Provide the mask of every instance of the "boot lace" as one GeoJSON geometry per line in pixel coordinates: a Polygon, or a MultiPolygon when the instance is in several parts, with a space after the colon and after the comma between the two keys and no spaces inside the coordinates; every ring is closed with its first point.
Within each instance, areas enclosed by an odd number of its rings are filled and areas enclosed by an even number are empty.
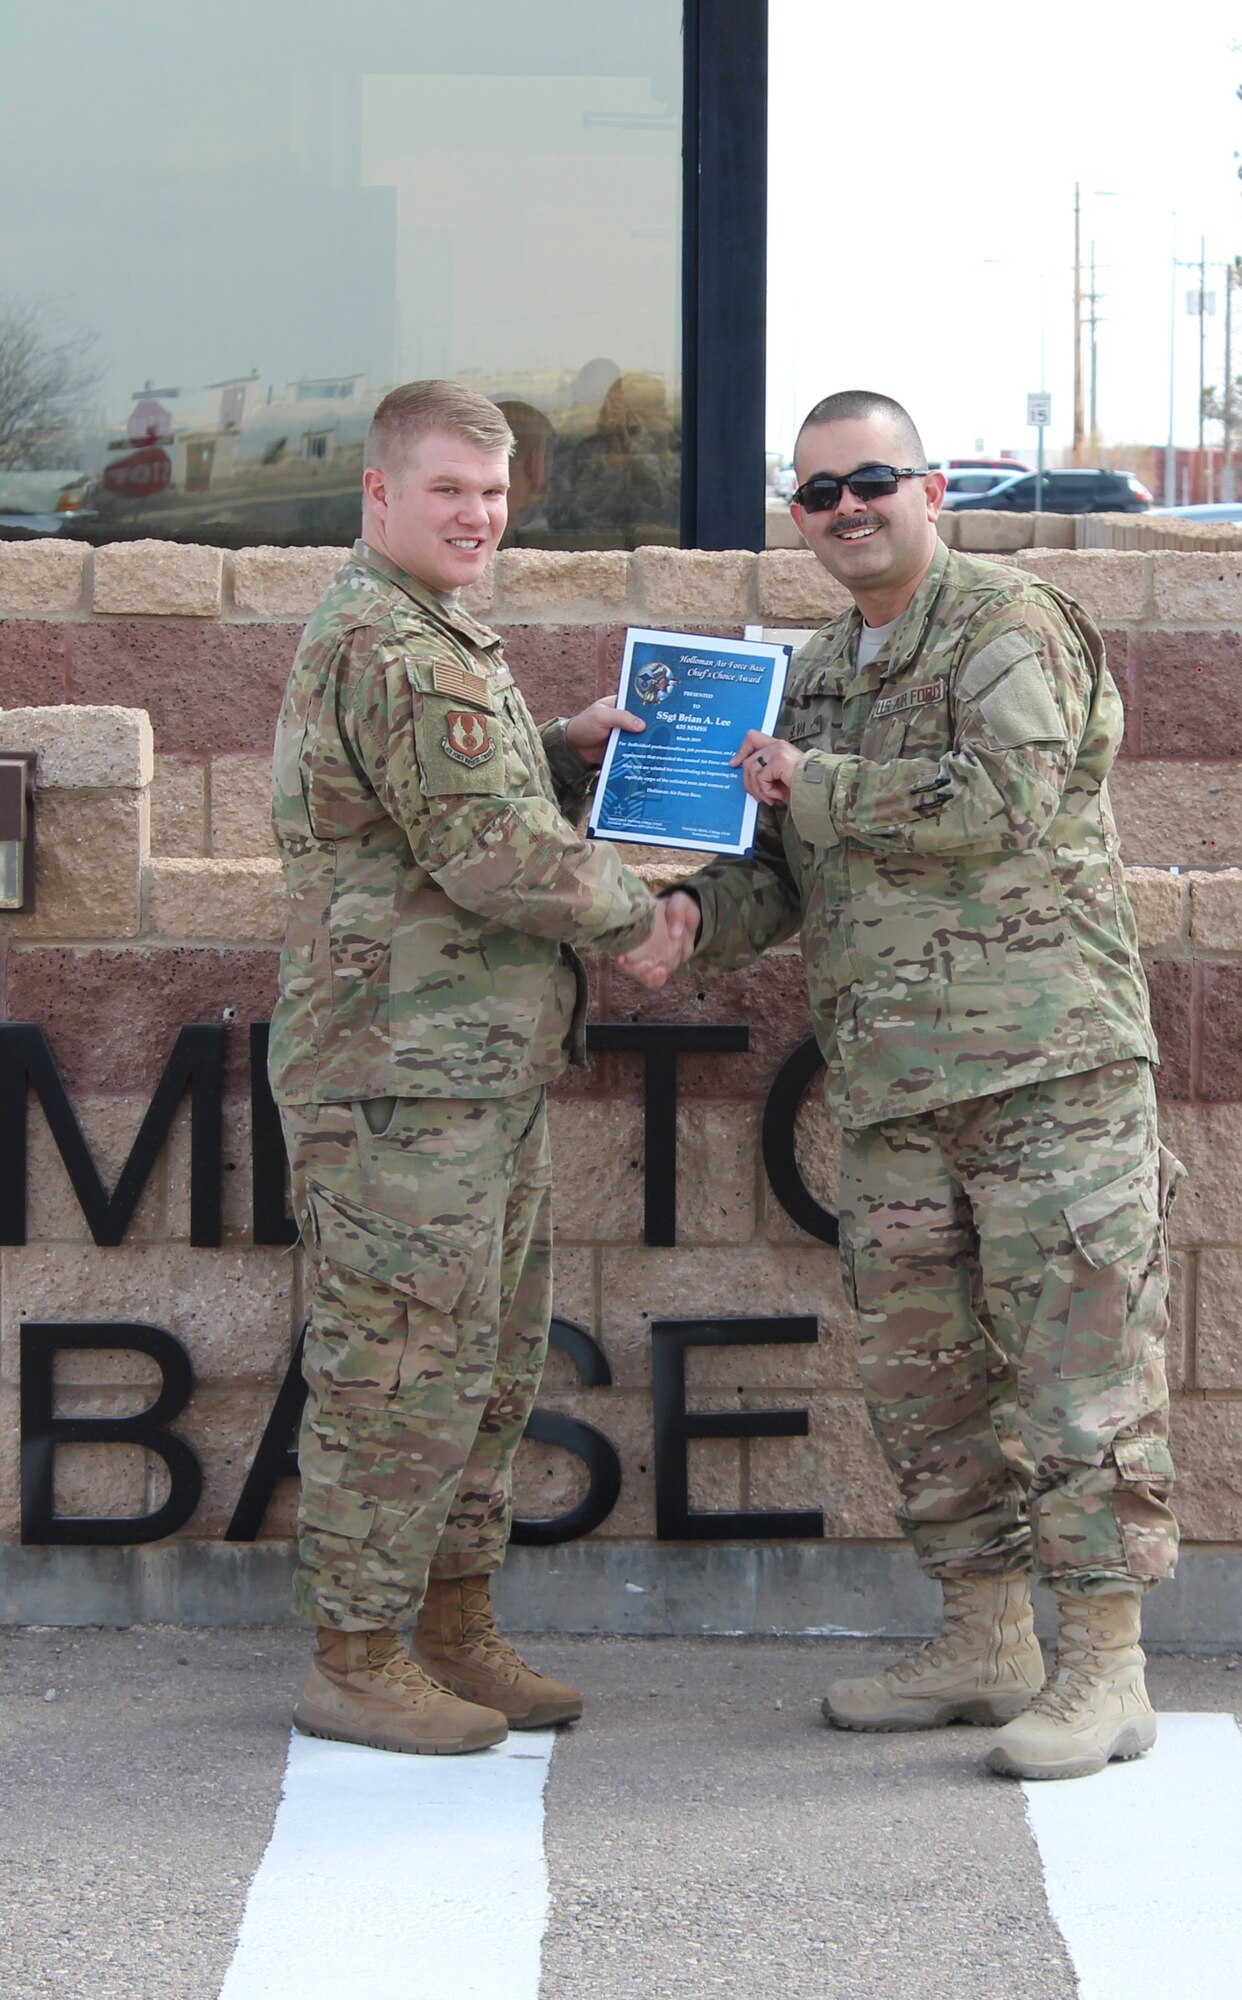
{"type": "Polygon", "coordinates": [[[957,1632],[947,1632],[932,1640],[888,1671],[886,1677],[892,1683],[904,1685],[922,1678],[926,1673],[956,1666],[972,1653],[969,1635],[957,1632]]]}
{"type": "Polygon", "coordinates": [[[408,1695],[417,1696],[447,1691],[407,1655],[394,1634],[383,1634],[368,1642],[367,1653],[369,1666],[388,1682],[408,1695]]]}
{"type": "Polygon", "coordinates": [[[1045,1716],[1056,1721],[1070,1721],[1079,1709],[1090,1701],[1094,1683],[1090,1674],[1080,1666],[1059,1666],[1029,1707],[1028,1714],[1045,1716]]]}
{"type": "Polygon", "coordinates": [[[461,1600],[463,1645],[479,1656],[513,1671],[530,1672],[525,1662],[495,1625],[488,1587],[464,1587],[461,1600]]]}

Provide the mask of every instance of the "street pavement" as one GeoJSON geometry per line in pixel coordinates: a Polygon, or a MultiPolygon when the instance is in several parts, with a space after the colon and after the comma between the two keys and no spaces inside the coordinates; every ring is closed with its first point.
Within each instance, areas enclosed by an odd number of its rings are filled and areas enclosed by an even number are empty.
{"type": "MultiPolygon", "coordinates": [[[[537,2000],[707,2000],[1073,2000],[1083,1991],[1052,1915],[1022,1789],[981,1769],[982,1732],[966,1728],[909,1735],[853,1735],[823,1728],[817,1702],[827,1679],[897,1657],[901,1648],[860,1641],[536,1639],[525,1648],[534,1660],[585,1688],[585,1719],[558,1736],[550,1765],[543,1836],[551,1889],[537,2000]]],[[[128,1631],[27,1629],[0,1631],[0,1994],[4,2000],[217,2000],[236,1951],[246,1898],[273,1831],[290,1744],[289,1713],[305,1668],[306,1637],[288,1629],[194,1630],[155,1627],[128,1631]]],[[[1153,1655],[1148,1674],[1154,1700],[1167,1711],[1239,1714],[1242,1680],[1236,1659],[1153,1655]]],[[[433,2000],[473,1993],[478,1935],[463,1904],[460,1966],[433,2000]]],[[[424,2000],[425,1987],[398,1969],[388,1986],[367,1977],[339,2000],[424,2000]]],[[[442,1781],[478,1759],[435,1760],[442,1781]]],[[[412,1872],[407,1923],[417,1925],[418,1880],[412,1872]]],[[[1191,1986],[1188,2000],[1216,2000],[1191,1986]]]]}

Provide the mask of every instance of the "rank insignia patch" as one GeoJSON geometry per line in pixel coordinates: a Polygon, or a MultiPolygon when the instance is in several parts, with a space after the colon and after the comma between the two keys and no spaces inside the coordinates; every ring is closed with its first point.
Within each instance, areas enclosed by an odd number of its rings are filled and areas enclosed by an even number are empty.
{"type": "Polygon", "coordinates": [[[445,733],[440,746],[445,755],[454,761],[469,767],[476,767],[488,761],[496,752],[489,729],[488,718],[473,711],[448,710],[445,717],[445,733]]]}

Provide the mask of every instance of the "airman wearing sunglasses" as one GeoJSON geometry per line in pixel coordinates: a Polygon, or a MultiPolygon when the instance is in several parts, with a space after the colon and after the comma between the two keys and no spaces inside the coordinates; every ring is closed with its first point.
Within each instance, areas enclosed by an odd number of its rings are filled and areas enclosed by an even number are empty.
{"type": "Polygon", "coordinates": [[[818,561],[851,592],[855,608],[820,630],[796,655],[777,736],[747,735],[734,761],[764,808],[754,860],[713,862],[668,897],[669,946],[632,950],[621,963],[652,987],[693,953],[696,972],[732,969],[800,930],[829,1101],[842,1136],[841,1258],[845,1289],[859,1316],[862,1383],[874,1430],[901,1490],[900,1523],[944,1598],[944,1635],[892,1669],[830,1687],[823,1714],[840,1728],[894,1730],[965,1721],[1001,1726],[987,1757],[992,1770],[1034,1778],[1082,1776],[1147,1750],[1156,1738],[1139,1641],[1142,1592],[1172,1572],[1176,1553],[1162,1340],[1167,1320],[1166,1216],[1179,1165],[1158,1142],[1150,1071],[1157,1054],[1106,783],[1122,734],[1122,709],[1094,623],[1066,593],[1020,570],[949,551],[935,530],[945,488],[904,409],[883,396],[849,391],[816,405],[799,433],[793,517],[818,561]],[[1032,1567],[1057,1597],[1059,1660],[1047,1679],[1031,1618],[1032,1567]]]}

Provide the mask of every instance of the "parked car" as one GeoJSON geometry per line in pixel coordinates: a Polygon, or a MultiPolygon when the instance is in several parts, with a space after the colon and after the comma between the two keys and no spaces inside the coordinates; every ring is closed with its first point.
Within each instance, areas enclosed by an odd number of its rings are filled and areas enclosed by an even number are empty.
{"type": "Polygon", "coordinates": [[[1157,507],[1152,510],[1153,515],[1186,521],[1207,523],[1218,522],[1242,522],[1242,502],[1221,502],[1192,504],[1170,507],[1157,507]]]}
{"type": "Polygon", "coordinates": [[[952,457],[928,462],[930,469],[948,472],[956,470],[991,470],[999,474],[1012,474],[1031,471],[1035,469],[1029,462],[1013,457],[1002,458],[974,457],[952,457]]]}
{"type": "MultiPolygon", "coordinates": [[[[1147,512],[1153,503],[1149,490],[1132,474],[1095,468],[1070,467],[1047,472],[1043,475],[1042,510],[1063,514],[1119,512],[1132,513],[1147,512]]],[[[983,494],[965,496],[955,504],[955,512],[970,509],[1028,512],[1034,510],[1038,474],[1027,474],[1003,480],[983,494]]]]}
{"type": "Polygon", "coordinates": [[[90,475],[78,470],[61,468],[48,470],[0,470],[0,539],[13,540],[26,536],[45,537],[68,532],[91,512],[85,505],[94,483],[90,475]]]}
{"type": "Polygon", "coordinates": [[[1026,468],[1015,468],[1011,465],[1003,474],[995,467],[962,468],[956,467],[945,470],[946,486],[945,507],[955,508],[965,499],[993,491],[999,485],[1020,474],[1026,468]]]}

